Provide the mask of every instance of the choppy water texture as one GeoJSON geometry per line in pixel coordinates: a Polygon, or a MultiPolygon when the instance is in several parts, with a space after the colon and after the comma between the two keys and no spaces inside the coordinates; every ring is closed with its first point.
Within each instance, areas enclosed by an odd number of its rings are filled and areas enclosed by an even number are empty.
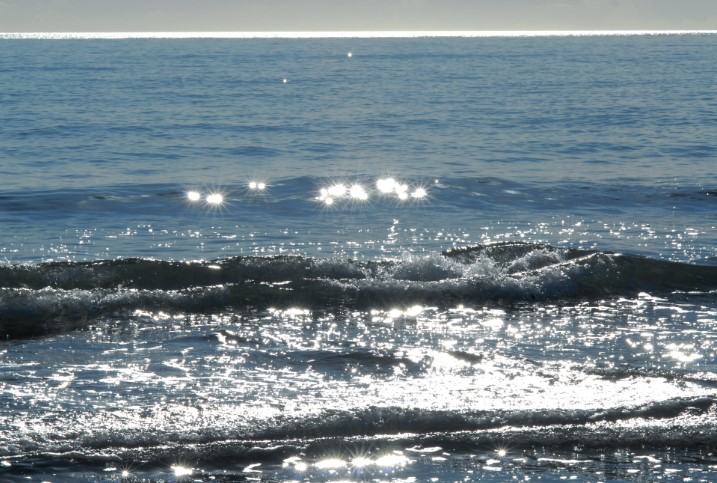
{"type": "Polygon", "coordinates": [[[484,38],[0,40],[0,338],[0,478],[4,481],[455,481],[556,480],[711,481],[717,478],[717,154],[716,35],[687,35],[484,38]]]}

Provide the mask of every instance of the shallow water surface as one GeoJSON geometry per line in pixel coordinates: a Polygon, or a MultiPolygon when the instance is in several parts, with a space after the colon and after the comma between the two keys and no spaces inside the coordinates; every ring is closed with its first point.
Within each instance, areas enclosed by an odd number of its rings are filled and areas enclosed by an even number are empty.
{"type": "Polygon", "coordinates": [[[715,174],[714,34],[568,37],[363,39],[232,39],[0,40],[0,101],[4,107],[0,149],[0,479],[11,481],[615,481],[710,481],[717,478],[717,330],[717,180],[715,174]]]}

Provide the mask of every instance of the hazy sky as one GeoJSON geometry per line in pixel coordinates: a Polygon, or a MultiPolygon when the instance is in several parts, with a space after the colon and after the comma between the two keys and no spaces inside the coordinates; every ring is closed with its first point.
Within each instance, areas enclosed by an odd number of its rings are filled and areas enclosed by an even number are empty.
{"type": "Polygon", "coordinates": [[[0,32],[117,31],[334,31],[357,30],[518,30],[717,29],[717,0],[0,0],[0,32]]]}

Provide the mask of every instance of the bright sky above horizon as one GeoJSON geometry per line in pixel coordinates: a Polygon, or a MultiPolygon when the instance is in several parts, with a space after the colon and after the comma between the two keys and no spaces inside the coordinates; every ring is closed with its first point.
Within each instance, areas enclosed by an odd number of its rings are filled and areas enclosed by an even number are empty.
{"type": "Polygon", "coordinates": [[[717,0],[0,0],[0,32],[89,32],[252,31],[284,31],[479,30],[717,30],[717,0]]]}

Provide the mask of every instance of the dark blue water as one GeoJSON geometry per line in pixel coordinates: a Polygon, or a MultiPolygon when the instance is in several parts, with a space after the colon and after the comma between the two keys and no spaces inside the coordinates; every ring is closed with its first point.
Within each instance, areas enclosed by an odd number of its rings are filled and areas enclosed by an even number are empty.
{"type": "Polygon", "coordinates": [[[636,35],[624,36],[484,38],[0,40],[0,479],[67,481],[337,481],[503,481],[507,479],[651,480],[715,479],[717,308],[717,117],[715,35],[636,35]]]}

